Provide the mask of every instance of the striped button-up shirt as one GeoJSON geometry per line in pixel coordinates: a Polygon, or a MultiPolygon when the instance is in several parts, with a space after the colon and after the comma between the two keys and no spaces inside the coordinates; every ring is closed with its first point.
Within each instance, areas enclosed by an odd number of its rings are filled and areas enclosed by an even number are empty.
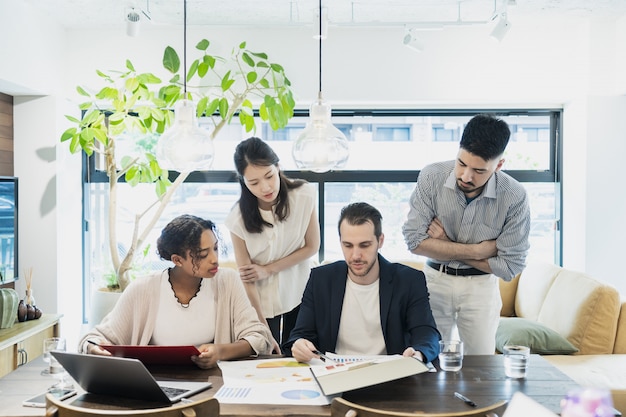
{"type": "MultiPolygon", "coordinates": [[[[412,251],[428,238],[428,228],[435,216],[440,220],[449,239],[458,243],[473,244],[496,239],[497,255],[488,259],[489,266],[495,275],[508,281],[523,270],[529,247],[530,209],[527,194],[522,185],[507,174],[500,171],[494,173],[479,196],[468,203],[463,192],[458,189],[454,172],[455,161],[447,161],[429,165],[420,172],[415,189],[409,201],[410,208],[408,216],[403,228],[403,232],[408,249],[412,251]]],[[[456,260],[442,262],[435,260],[435,262],[447,264],[453,268],[465,268],[469,266],[456,260]]]]}

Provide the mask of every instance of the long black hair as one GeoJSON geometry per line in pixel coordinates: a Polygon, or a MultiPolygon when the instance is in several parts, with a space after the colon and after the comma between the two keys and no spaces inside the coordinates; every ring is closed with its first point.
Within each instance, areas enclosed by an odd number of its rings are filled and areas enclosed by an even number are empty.
{"type": "MultiPolygon", "coordinates": [[[[261,166],[269,166],[273,165],[278,168],[279,159],[277,155],[268,144],[258,137],[251,137],[240,142],[236,148],[234,155],[234,162],[238,175],[239,182],[241,187],[241,195],[238,203],[246,230],[251,233],[261,233],[264,226],[274,227],[262,218],[258,203],[258,199],[248,188],[245,183],[244,176],[245,169],[250,165],[261,166]]],[[[288,196],[289,190],[297,188],[306,183],[305,180],[288,178],[279,168],[278,173],[280,181],[280,187],[275,210],[278,221],[284,221],[289,215],[289,201],[288,196]]]]}

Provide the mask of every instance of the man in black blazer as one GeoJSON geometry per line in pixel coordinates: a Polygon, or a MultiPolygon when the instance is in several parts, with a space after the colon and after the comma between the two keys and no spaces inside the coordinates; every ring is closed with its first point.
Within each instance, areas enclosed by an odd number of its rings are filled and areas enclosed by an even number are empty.
{"type": "Polygon", "coordinates": [[[307,362],[319,356],[316,352],[334,352],[338,354],[358,355],[401,354],[405,356],[413,356],[425,362],[434,360],[439,352],[438,342],[441,338],[433,318],[424,274],[420,271],[397,263],[390,263],[377,252],[383,246],[382,217],[377,209],[363,202],[348,205],[342,209],[339,221],[339,235],[345,260],[312,269],[303,297],[296,323],[289,339],[283,346],[285,352],[301,362],[307,362]]]}

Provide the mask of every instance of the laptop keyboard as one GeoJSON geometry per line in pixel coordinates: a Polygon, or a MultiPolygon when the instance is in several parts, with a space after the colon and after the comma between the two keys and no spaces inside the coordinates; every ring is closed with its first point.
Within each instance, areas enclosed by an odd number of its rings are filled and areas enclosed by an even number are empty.
{"type": "Polygon", "coordinates": [[[173,387],[161,386],[162,389],[168,397],[169,398],[171,399],[176,397],[189,391],[188,389],[175,388],[173,387]]]}

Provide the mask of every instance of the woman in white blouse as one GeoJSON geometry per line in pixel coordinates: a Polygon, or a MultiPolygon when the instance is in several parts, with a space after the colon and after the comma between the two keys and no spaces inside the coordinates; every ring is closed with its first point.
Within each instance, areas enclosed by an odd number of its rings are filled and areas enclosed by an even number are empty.
{"type": "Polygon", "coordinates": [[[303,292],[320,245],[320,233],[316,207],[316,189],[304,180],[289,179],[279,168],[279,158],[269,145],[259,138],[252,137],[241,142],[236,148],[234,160],[241,187],[241,197],[227,217],[226,224],[230,231],[239,272],[251,302],[261,321],[266,320],[275,340],[274,350],[279,349],[279,343],[287,341],[295,323],[303,292]]]}

